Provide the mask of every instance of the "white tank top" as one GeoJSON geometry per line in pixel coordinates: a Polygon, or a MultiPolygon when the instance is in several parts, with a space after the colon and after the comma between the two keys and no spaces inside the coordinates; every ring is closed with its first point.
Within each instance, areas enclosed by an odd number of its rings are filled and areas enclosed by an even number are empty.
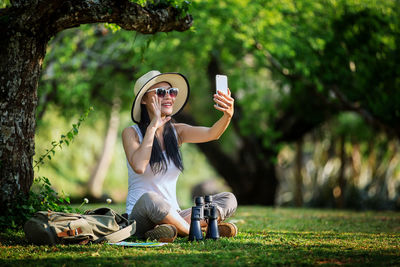
{"type": "MultiPolygon", "coordinates": [[[[126,205],[126,213],[130,214],[134,206],[137,201],[144,193],[149,192],[156,192],[166,200],[171,206],[173,209],[180,210],[179,204],[178,204],[176,196],[176,185],[178,177],[181,172],[175,165],[173,162],[167,159],[167,164],[168,170],[164,173],[160,173],[154,174],[151,169],[150,164],[148,164],[144,173],[140,174],[135,173],[127,159],[128,177],[128,185],[129,183],[126,205]]],[[[142,134],[138,125],[133,125],[132,128],[137,132],[139,139],[140,144],[143,139],[142,134]]],[[[163,151],[164,155],[166,159],[166,153],[167,152],[163,151]]],[[[173,127],[175,134],[176,134],[175,130],[173,127]]]]}

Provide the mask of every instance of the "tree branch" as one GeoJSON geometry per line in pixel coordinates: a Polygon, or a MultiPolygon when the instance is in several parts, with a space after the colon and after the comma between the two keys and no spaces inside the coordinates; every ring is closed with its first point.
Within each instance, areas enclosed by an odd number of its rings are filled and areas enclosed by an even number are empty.
{"type": "Polygon", "coordinates": [[[153,34],[157,32],[184,31],[190,28],[193,20],[191,15],[181,16],[181,10],[173,7],[160,8],[156,6],[148,7],[143,7],[128,0],[34,0],[30,1],[12,1],[9,8],[0,9],[0,17],[2,17],[0,23],[2,35],[12,31],[24,32],[33,36],[37,35],[46,37],[48,39],[64,29],[81,26],[81,24],[100,23],[114,23],[126,30],[139,32],[145,34],[153,34]]]}
{"type": "Polygon", "coordinates": [[[291,74],[289,69],[283,66],[282,65],[268,50],[264,48],[262,44],[260,43],[254,38],[255,43],[254,47],[263,53],[267,60],[275,70],[283,76],[293,81],[296,80],[300,80],[301,78],[300,76],[293,74],[291,74]]]}
{"type": "Polygon", "coordinates": [[[56,33],[64,29],[78,26],[82,24],[105,22],[110,23],[114,23],[126,30],[135,31],[146,34],[152,34],[158,32],[166,32],[174,30],[180,31],[184,31],[190,28],[192,24],[192,17],[189,15],[179,19],[180,13],[178,9],[171,7],[160,9],[150,9],[139,5],[128,0],[85,0],[83,1],[64,1],[61,7],[56,12],[55,20],[48,24],[50,32],[56,33]]]}
{"type": "Polygon", "coordinates": [[[395,135],[399,136],[399,132],[394,128],[389,127],[383,123],[377,118],[376,118],[369,112],[365,109],[362,108],[360,104],[356,103],[352,103],[337,87],[338,86],[333,85],[328,87],[329,89],[336,97],[343,106],[344,109],[349,111],[353,111],[359,114],[365,121],[371,125],[384,130],[384,131],[390,135],[395,135]]]}

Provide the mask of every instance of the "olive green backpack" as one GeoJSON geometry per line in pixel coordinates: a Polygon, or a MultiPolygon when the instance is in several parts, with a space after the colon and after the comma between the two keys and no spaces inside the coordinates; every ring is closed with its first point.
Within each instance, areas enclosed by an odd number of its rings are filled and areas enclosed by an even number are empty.
{"type": "Polygon", "coordinates": [[[27,221],[24,226],[25,235],[28,241],[35,244],[40,245],[71,244],[85,244],[90,242],[94,243],[107,242],[115,243],[123,240],[134,234],[136,229],[136,221],[130,221],[109,208],[101,208],[93,210],[89,210],[82,214],[47,211],[40,211],[35,213],[34,217],[27,221]]]}

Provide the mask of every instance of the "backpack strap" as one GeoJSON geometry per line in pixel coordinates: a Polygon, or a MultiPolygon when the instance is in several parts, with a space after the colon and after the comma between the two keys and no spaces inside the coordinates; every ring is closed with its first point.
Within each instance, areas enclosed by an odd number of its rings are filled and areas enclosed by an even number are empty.
{"type": "Polygon", "coordinates": [[[59,237],[63,237],[74,236],[81,234],[83,232],[81,228],[79,227],[80,228],[72,229],[68,229],[62,232],[60,232],[56,235],[59,237]]]}
{"type": "Polygon", "coordinates": [[[130,237],[131,236],[136,232],[136,221],[133,221],[133,223],[120,230],[108,235],[102,237],[92,242],[95,243],[107,242],[114,243],[119,242],[130,237]]]}

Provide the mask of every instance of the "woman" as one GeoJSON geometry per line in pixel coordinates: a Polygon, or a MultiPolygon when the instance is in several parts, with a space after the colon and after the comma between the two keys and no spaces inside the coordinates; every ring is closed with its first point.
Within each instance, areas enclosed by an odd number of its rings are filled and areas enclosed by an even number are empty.
{"type": "MultiPolygon", "coordinates": [[[[182,143],[200,143],[218,139],[228,126],[234,112],[234,101],[232,97],[221,92],[214,95],[215,109],[223,112],[223,116],[211,127],[196,127],[181,123],[172,122],[171,117],[182,109],[186,103],[189,95],[189,85],[186,78],[182,74],[176,73],[161,73],[157,71],[150,71],[138,79],[134,87],[135,99],[132,106],[131,118],[137,124],[125,129],[122,134],[123,144],[127,160],[129,179],[129,187],[126,207],[126,211],[130,218],[136,220],[136,236],[140,238],[148,238],[171,242],[175,239],[176,235],[185,236],[189,234],[191,209],[181,211],[176,198],[176,184],[178,176],[183,169],[182,160],[179,147],[182,143]]],[[[220,221],[232,215],[237,206],[236,199],[232,193],[225,192],[213,196],[213,202],[217,204],[220,221]]],[[[238,229],[233,224],[220,222],[219,226],[221,236],[235,236],[238,229]]]]}

